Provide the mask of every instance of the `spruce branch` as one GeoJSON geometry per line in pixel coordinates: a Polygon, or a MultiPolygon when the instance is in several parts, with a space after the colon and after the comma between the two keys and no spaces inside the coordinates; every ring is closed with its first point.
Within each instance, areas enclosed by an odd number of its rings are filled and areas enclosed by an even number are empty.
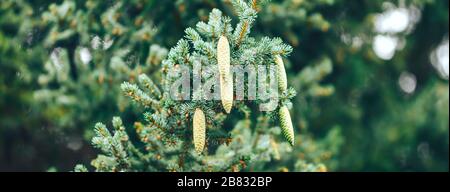
{"type": "MultiPolygon", "coordinates": [[[[100,123],[96,123],[95,130],[96,136],[92,140],[93,145],[98,148],[103,152],[109,155],[98,159],[93,164],[99,166],[96,168],[101,168],[105,164],[113,165],[112,168],[116,171],[126,171],[130,164],[127,155],[126,147],[124,146],[124,142],[128,141],[126,136],[125,140],[126,133],[122,130],[116,130],[115,134],[111,136],[111,134],[104,124],[100,123]]],[[[117,119],[115,119],[117,126],[117,119]]]]}
{"type": "Polygon", "coordinates": [[[145,87],[145,88],[150,94],[158,99],[160,99],[162,96],[162,94],[160,90],[157,86],[147,75],[143,74],[140,74],[138,80],[139,78],[139,83],[145,87]]]}
{"type": "Polygon", "coordinates": [[[143,106],[148,108],[158,104],[158,101],[152,98],[147,94],[140,89],[137,85],[128,83],[129,82],[124,82],[121,86],[122,89],[126,96],[130,97],[132,99],[137,103],[142,104],[143,106]]]}
{"type": "MultiPolygon", "coordinates": [[[[144,115],[145,123],[135,123],[135,129],[140,139],[144,144],[144,151],[136,148],[128,141],[121,120],[116,118],[112,119],[116,132],[112,137],[103,124],[98,124],[96,128],[98,136],[92,140],[106,155],[100,156],[92,163],[100,170],[115,168],[120,171],[137,169],[139,165],[145,164],[145,170],[186,171],[238,171],[247,168],[250,163],[270,161],[274,153],[277,158],[283,153],[277,149],[273,149],[269,146],[280,146],[273,142],[270,135],[271,129],[260,129],[256,132],[252,131],[250,120],[252,108],[248,106],[249,102],[236,101],[236,108],[245,114],[245,119],[232,128],[230,132],[223,127],[228,115],[222,111],[222,103],[226,107],[225,111],[229,113],[232,105],[218,101],[202,99],[203,94],[198,88],[188,95],[200,99],[188,100],[182,100],[174,99],[170,93],[171,86],[183,76],[179,70],[183,68],[193,69],[198,61],[206,66],[212,66],[219,71],[221,84],[232,83],[233,80],[230,67],[231,63],[255,66],[276,66],[275,58],[289,55],[292,49],[279,38],[264,37],[259,40],[250,36],[251,27],[255,21],[257,13],[251,3],[233,0],[233,4],[240,20],[235,28],[231,25],[231,19],[227,17],[218,9],[213,9],[209,16],[209,22],[200,22],[196,25],[196,29],[188,27],[185,31],[185,38],[179,40],[176,46],[169,51],[166,59],[162,61],[162,89],[146,74],[138,74],[138,84],[124,82],[121,86],[123,93],[137,103],[145,107],[147,111],[144,115]],[[259,148],[260,144],[268,145],[268,148],[259,148]],[[209,151],[217,146],[217,150],[209,151]],[[129,152],[123,154],[124,149],[129,152]],[[136,160],[141,163],[132,163],[136,160]]],[[[287,90],[282,90],[283,99],[280,104],[288,103],[295,93],[287,90]]],[[[228,92],[227,98],[233,100],[234,84],[220,88],[228,92]]],[[[281,122],[283,127],[289,127],[290,118],[284,117],[281,122]]],[[[293,132],[288,130],[289,143],[293,144],[293,132]]],[[[259,104],[265,100],[258,96],[254,103],[259,104]]]]}

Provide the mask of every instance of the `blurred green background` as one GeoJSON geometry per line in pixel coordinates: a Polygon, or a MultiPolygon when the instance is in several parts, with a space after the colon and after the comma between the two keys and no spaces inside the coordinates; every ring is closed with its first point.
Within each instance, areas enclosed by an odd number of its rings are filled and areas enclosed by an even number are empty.
{"type": "MultiPolygon", "coordinates": [[[[259,17],[252,34],[258,37],[267,36],[280,37],[294,47],[287,66],[290,83],[299,93],[294,102],[294,124],[299,133],[332,144],[320,143],[330,149],[330,155],[321,159],[333,159],[325,162],[331,171],[449,171],[449,46],[448,33],[449,32],[449,0],[273,0],[260,8],[259,17]],[[324,85],[307,84],[315,78],[321,79],[324,85]]],[[[120,115],[128,125],[140,117],[142,110],[130,104],[120,92],[120,82],[134,80],[139,73],[155,70],[172,46],[183,36],[184,29],[207,17],[212,8],[219,8],[231,17],[236,17],[227,0],[110,0],[106,1],[62,0],[55,1],[33,0],[1,0],[0,5],[0,171],[71,171],[76,163],[88,164],[95,156],[96,151],[90,145],[94,124],[99,121],[106,122],[114,115],[120,115]]]]}

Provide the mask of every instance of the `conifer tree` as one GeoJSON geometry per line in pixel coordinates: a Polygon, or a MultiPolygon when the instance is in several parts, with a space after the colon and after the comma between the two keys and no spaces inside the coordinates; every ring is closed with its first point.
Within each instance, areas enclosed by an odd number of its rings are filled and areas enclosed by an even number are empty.
{"type": "MultiPolygon", "coordinates": [[[[220,10],[214,8],[210,14],[208,22],[200,22],[196,25],[196,29],[190,28],[186,29],[186,36],[169,52],[168,57],[162,64],[163,79],[152,80],[145,74],[139,75],[139,85],[126,82],[122,84],[122,91],[138,104],[146,109],[145,122],[136,122],[134,127],[144,146],[143,150],[136,148],[129,140],[118,117],[113,120],[114,130],[111,134],[103,124],[96,124],[96,136],[93,140],[94,145],[104,153],[91,162],[97,171],[241,171],[251,166],[250,170],[257,169],[273,159],[280,159],[282,155],[289,154],[290,144],[295,148],[293,128],[288,108],[291,104],[289,100],[295,96],[295,91],[285,85],[280,88],[281,96],[279,110],[267,113],[261,113],[247,101],[235,101],[233,108],[237,111],[230,114],[230,106],[224,104],[223,91],[230,91],[222,84],[232,82],[230,63],[242,63],[246,65],[254,65],[275,66],[284,73],[284,65],[279,58],[288,56],[292,50],[290,46],[282,43],[281,39],[265,37],[259,40],[251,36],[251,29],[257,17],[257,10],[251,4],[244,1],[232,0],[233,5],[239,16],[239,21],[233,30],[231,18],[225,17],[220,10]],[[184,73],[180,69],[184,67],[192,71],[197,60],[206,65],[212,65],[214,70],[218,71],[220,81],[221,101],[210,101],[203,99],[201,89],[192,90],[192,95],[188,89],[189,94],[172,96],[171,87],[184,73]],[[288,142],[281,140],[278,136],[281,132],[281,126],[288,142]],[[177,97],[187,97],[201,98],[199,99],[177,100],[177,97]],[[240,114],[244,117],[240,119],[230,118],[240,114]],[[156,82],[163,82],[160,86],[156,82]],[[269,147],[262,147],[268,143],[269,147]]],[[[298,166],[298,171],[313,171],[326,170],[322,164],[316,165],[303,162],[309,165],[298,166]]],[[[263,97],[258,97],[255,103],[264,103],[263,97]]],[[[284,75],[281,83],[287,84],[286,75],[284,75]]],[[[216,76],[212,75],[208,78],[215,80],[216,76]]]]}
{"type": "MultiPolygon", "coordinates": [[[[97,171],[375,171],[448,171],[448,67],[442,59],[448,51],[448,1],[410,0],[377,0],[352,2],[339,0],[239,0],[186,0],[168,1],[146,0],[83,1],[73,0],[52,1],[2,0],[0,6],[0,170],[71,170],[76,163],[89,164],[94,153],[89,143],[94,137],[94,145],[102,155],[92,162],[97,171]],[[260,104],[267,104],[267,97],[249,101],[234,96],[242,89],[247,92],[248,79],[244,83],[228,80],[238,78],[240,73],[228,73],[228,53],[230,68],[237,64],[248,66],[259,65],[274,67],[279,97],[276,110],[260,112],[260,104]],[[193,72],[188,79],[195,83],[197,63],[201,61],[202,68],[212,70],[200,81],[207,84],[216,74],[218,99],[207,100],[199,99],[203,94],[195,89],[190,89],[191,100],[175,99],[166,95],[171,85],[180,80],[178,71],[188,68],[193,72]],[[404,22],[390,29],[380,22],[394,16],[401,16],[404,22]],[[393,43],[393,50],[380,49],[380,44],[389,47],[385,41],[393,43]],[[194,126],[195,113],[200,123],[194,126]],[[218,52],[226,54],[219,59],[218,52]]],[[[94,170],[91,166],[78,165],[76,171],[94,170]]]]}

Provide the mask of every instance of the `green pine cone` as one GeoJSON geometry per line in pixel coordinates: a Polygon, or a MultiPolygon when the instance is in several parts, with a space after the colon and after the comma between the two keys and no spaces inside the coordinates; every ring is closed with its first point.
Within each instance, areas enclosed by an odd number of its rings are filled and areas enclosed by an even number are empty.
{"type": "Polygon", "coordinates": [[[280,117],[280,121],[281,127],[283,134],[288,142],[293,146],[294,146],[294,140],[295,134],[294,136],[294,131],[290,114],[288,109],[286,106],[282,106],[284,107],[281,107],[279,113],[280,117]]]}
{"type": "Polygon", "coordinates": [[[275,58],[275,62],[277,66],[277,72],[278,80],[279,90],[283,92],[287,90],[288,86],[287,76],[283,60],[281,56],[280,55],[276,55],[275,58]]]}
{"type": "Polygon", "coordinates": [[[233,89],[233,78],[230,69],[230,48],[228,39],[224,36],[221,36],[217,46],[217,57],[219,69],[220,77],[221,94],[222,104],[224,109],[228,114],[231,112],[233,104],[233,98],[234,94],[233,89]]]}
{"type": "Polygon", "coordinates": [[[205,116],[204,112],[200,109],[196,109],[193,120],[193,144],[194,142],[196,152],[200,154],[201,153],[203,152],[205,146],[206,134],[206,123],[205,116]]]}

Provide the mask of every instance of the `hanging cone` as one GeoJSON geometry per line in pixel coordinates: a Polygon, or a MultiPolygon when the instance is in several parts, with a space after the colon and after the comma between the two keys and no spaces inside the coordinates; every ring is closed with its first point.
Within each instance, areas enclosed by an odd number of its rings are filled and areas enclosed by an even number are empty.
{"type": "Polygon", "coordinates": [[[277,72],[278,82],[279,90],[283,92],[287,90],[288,87],[287,76],[283,60],[281,56],[280,55],[276,55],[275,58],[275,62],[277,66],[277,72]]]}
{"type": "Polygon", "coordinates": [[[279,114],[280,118],[279,116],[282,131],[284,136],[289,143],[293,146],[294,146],[294,140],[295,134],[294,136],[294,131],[290,114],[288,108],[285,106],[284,106],[280,108],[279,114]]]}
{"type": "Polygon", "coordinates": [[[200,109],[196,109],[193,120],[193,144],[194,142],[196,152],[200,154],[201,153],[203,152],[205,146],[206,134],[206,123],[205,116],[204,112],[200,109]]]}
{"type": "Polygon", "coordinates": [[[220,78],[221,99],[224,110],[228,113],[230,113],[233,105],[233,98],[234,94],[233,89],[234,88],[233,81],[233,77],[231,72],[230,57],[230,48],[228,39],[224,36],[221,36],[218,43],[217,48],[217,56],[220,78]]]}

